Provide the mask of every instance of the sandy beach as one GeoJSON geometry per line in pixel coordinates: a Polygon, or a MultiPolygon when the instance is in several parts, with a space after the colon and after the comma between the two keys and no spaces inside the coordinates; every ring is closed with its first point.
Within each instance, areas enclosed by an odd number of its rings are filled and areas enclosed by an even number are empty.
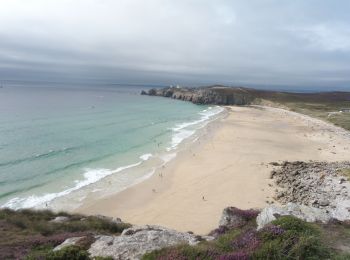
{"type": "Polygon", "coordinates": [[[319,120],[281,109],[262,107],[227,107],[227,116],[210,124],[206,127],[198,140],[179,153],[179,155],[164,168],[145,181],[114,195],[98,200],[90,200],[76,211],[87,214],[99,214],[116,217],[120,217],[123,221],[138,225],[151,224],[164,226],[182,231],[192,231],[199,234],[206,234],[211,230],[217,227],[222,210],[229,205],[245,209],[250,208],[261,208],[272,202],[275,188],[269,177],[272,167],[269,162],[289,160],[313,160],[340,161],[350,158],[350,140],[349,135],[346,131],[319,120]]]}

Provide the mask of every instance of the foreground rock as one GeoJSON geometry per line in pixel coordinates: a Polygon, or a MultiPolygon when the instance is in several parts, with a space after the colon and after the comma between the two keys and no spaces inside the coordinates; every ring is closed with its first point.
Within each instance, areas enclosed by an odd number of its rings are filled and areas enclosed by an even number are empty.
{"type": "Polygon", "coordinates": [[[192,102],[196,104],[205,104],[228,105],[246,105],[251,103],[254,98],[250,90],[246,88],[235,88],[220,86],[210,86],[212,87],[190,88],[181,88],[171,87],[160,89],[152,89],[147,92],[143,91],[141,93],[142,95],[159,96],[188,101],[192,102]]]}
{"type": "Polygon", "coordinates": [[[246,210],[242,210],[235,207],[228,207],[223,210],[223,211],[219,224],[219,226],[235,227],[243,225],[248,221],[255,218],[259,213],[259,211],[252,209],[246,210]]]}
{"type": "MultiPolygon", "coordinates": [[[[349,194],[350,188],[350,184],[346,177],[342,175],[343,171],[350,169],[350,162],[334,162],[330,163],[324,162],[284,162],[279,169],[272,171],[271,176],[279,188],[274,198],[283,204],[289,203],[289,202],[307,206],[307,208],[297,209],[303,211],[309,212],[312,220],[312,212],[316,213],[324,212],[327,216],[321,217],[321,219],[332,218],[340,220],[345,220],[350,219],[350,198],[349,194]]],[[[315,216],[316,219],[321,216],[315,216]]]]}
{"type": "Polygon", "coordinates": [[[195,245],[204,239],[209,240],[214,238],[208,237],[201,237],[188,233],[184,233],[158,226],[146,225],[148,226],[134,227],[124,230],[120,236],[100,236],[96,237],[96,241],[93,243],[88,251],[92,257],[97,256],[112,257],[115,259],[139,259],[146,253],[161,248],[185,243],[186,244],[195,245]]]}
{"type": "Polygon", "coordinates": [[[294,203],[287,203],[289,204],[279,207],[274,205],[264,208],[256,218],[257,226],[258,230],[262,228],[279,217],[282,216],[293,216],[308,222],[320,222],[325,223],[329,222],[332,218],[332,216],[326,209],[322,209],[298,204],[294,203]]]}
{"type": "Polygon", "coordinates": [[[63,223],[69,221],[69,218],[65,216],[58,216],[56,217],[52,220],[49,222],[56,223],[63,223]]]}
{"type": "Polygon", "coordinates": [[[229,230],[239,228],[246,225],[249,221],[255,220],[260,211],[253,209],[242,210],[235,207],[228,207],[224,209],[219,222],[219,227],[209,233],[209,235],[215,238],[217,238],[229,230]]]}
{"type": "Polygon", "coordinates": [[[74,237],[66,239],[63,243],[57,246],[53,249],[53,251],[57,251],[63,249],[63,248],[69,246],[76,245],[82,240],[86,238],[84,237],[74,237]]]}

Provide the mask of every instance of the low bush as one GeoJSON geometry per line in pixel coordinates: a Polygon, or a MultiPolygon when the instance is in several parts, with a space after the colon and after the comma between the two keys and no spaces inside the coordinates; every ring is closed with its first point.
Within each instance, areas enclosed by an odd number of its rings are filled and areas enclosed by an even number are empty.
{"type": "Polygon", "coordinates": [[[25,260],[113,260],[113,258],[111,257],[91,257],[87,251],[78,246],[67,246],[58,251],[54,251],[53,252],[52,247],[39,247],[32,250],[25,258],[25,260]]]}
{"type": "MultiPolygon", "coordinates": [[[[84,236],[88,237],[94,234],[120,234],[126,228],[130,227],[130,224],[118,223],[114,223],[107,218],[103,218],[95,216],[91,216],[87,217],[82,215],[76,214],[72,215],[65,212],[61,212],[57,214],[47,210],[39,211],[26,209],[16,211],[8,209],[0,209],[0,229],[1,233],[0,240],[0,259],[21,259],[30,252],[34,252],[36,248],[52,248],[63,242],[66,238],[84,236]],[[68,217],[68,221],[57,223],[51,222],[58,216],[63,216],[68,217]]],[[[81,245],[84,249],[92,242],[86,241],[86,245],[81,245]]]]}
{"type": "Polygon", "coordinates": [[[274,221],[261,230],[256,231],[256,227],[252,227],[248,221],[244,227],[234,228],[226,231],[215,240],[210,242],[203,242],[195,246],[182,246],[167,248],[155,251],[145,255],[143,259],[151,260],[168,259],[208,259],[231,260],[266,259],[277,260],[282,259],[345,259],[346,255],[332,254],[332,252],[322,240],[323,232],[319,225],[305,222],[294,217],[287,216],[283,216],[274,221]]]}
{"type": "Polygon", "coordinates": [[[329,259],[330,255],[330,250],[321,242],[321,230],[315,225],[290,216],[283,216],[272,222],[272,224],[266,227],[259,232],[260,237],[263,242],[260,247],[253,254],[253,258],[262,259],[329,259]]]}

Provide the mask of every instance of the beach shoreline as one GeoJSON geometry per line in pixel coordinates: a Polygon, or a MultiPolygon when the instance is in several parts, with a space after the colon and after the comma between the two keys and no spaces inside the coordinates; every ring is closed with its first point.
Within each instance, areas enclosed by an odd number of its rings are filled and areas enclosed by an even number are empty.
{"type": "Polygon", "coordinates": [[[152,224],[164,226],[182,231],[192,231],[202,235],[217,227],[223,207],[234,206],[245,209],[250,208],[262,208],[271,203],[275,203],[273,199],[275,186],[269,176],[273,166],[268,163],[275,162],[298,160],[340,161],[350,157],[350,140],[346,131],[314,118],[281,109],[266,107],[252,106],[250,107],[226,107],[227,115],[211,122],[202,129],[197,141],[193,143],[186,142],[177,156],[163,168],[157,171],[149,178],[120,192],[101,199],[95,199],[91,198],[75,211],[86,214],[98,214],[121,218],[125,221],[137,225],[152,224]]]}

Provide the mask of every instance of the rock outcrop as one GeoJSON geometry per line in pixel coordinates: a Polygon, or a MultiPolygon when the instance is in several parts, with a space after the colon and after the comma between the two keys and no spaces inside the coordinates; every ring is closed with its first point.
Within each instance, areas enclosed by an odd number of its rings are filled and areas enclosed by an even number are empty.
{"type": "Polygon", "coordinates": [[[297,161],[295,162],[286,162],[282,163],[280,168],[272,171],[271,175],[278,187],[276,192],[275,199],[283,204],[292,203],[278,210],[274,207],[269,207],[263,210],[262,214],[281,211],[284,215],[287,212],[308,221],[320,220],[321,221],[333,218],[341,221],[350,219],[350,182],[342,175],[342,171],[346,169],[350,169],[350,162],[305,162],[297,161]]]}
{"type": "Polygon", "coordinates": [[[171,87],[160,89],[150,89],[148,92],[144,91],[141,92],[142,95],[159,96],[176,99],[192,102],[196,104],[204,104],[227,105],[247,105],[251,103],[254,98],[249,89],[243,88],[238,88],[219,86],[210,86],[212,87],[188,88],[183,88],[171,87]]]}
{"type": "Polygon", "coordinates": [[[333,218],[326,209],[322,209],[293,203],[289,203],[280,207],[273,205],[269,206],[263,209],[257,217],[256,220],[258,228],[259,229],[263,228],[266,225],[281,216],[285,216],[287,215],[294,216],[305,221],[310,222],[321,222],[326,223],[333,218]]]}
{"type": "MultiPolygon", "coordinates": [[[[139,259],[146,253],[159,249],[179,244],[185,244],[194,245],[204,240],[211,240],[215,238],[208,236],[199,236],[189,233],[184,233],[158,226],[147,225],[145,226],[137,227],[137,226],[130,228],[124,230],[120,236],[108,236],[104,235],[96,236],[88,251],[92,257],[98,256],[107,257],[111,257],[114,259],[139,259]]],[[[70,238],[54,249],[57,250],[62,249],[64,246],[75,245],[85,238],[79,237],[74,238],[70,238]]]]}
{"type": "Polygon", "coordinates": [[[84,237],[72,237],[67,239],[63,242],[63,243],[57,246],[53,249],[53,251],[57,251],[63,249],[65,247],[70,246],[77,245],[78,242],[86,238],[84,237]]]}
{"type": "Polygon", "coordinates": [[[218,226],[236,227],[246,223],[248,221],[255,218],[259,213],[259,211],[252,209],[246,210],[242,210],[235,207],[228,207],[223,210],[223,212],[218,226]]]}
{"type": "Polygon", "coordinates": [[[63,223],[69,221],[69,218],[65,216],[58,216],[56,217],[49,222],[56,223],[63,223]]]}

